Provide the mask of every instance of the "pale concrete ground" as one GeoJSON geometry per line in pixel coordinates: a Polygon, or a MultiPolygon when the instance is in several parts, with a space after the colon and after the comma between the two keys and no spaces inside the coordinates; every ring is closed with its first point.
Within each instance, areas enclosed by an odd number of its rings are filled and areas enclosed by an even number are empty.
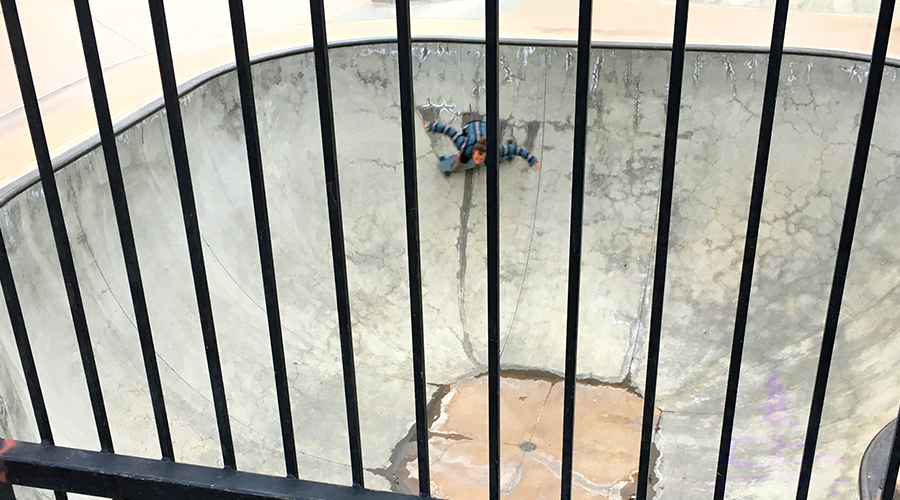
{"type": "MultiPolygon", "coordinates": [[[[72,3],[64,0],[30,0],[17,2],[37,91],[40,97],[47,138],[53,157],[95,133],[96,125],[72,3]]],[[[118,119],[161,95],[148,8],[141,0],[96,0],[91,3],[112,114],[118,119]]],[[[166,7],[177,77],[180,82],[234,60],[226,2],[212,0],[167,2],[166,7]]],[[[873,0],[826,2],[809,0],[793,3],[787,31],[786,46],[825,48],[865,53],[871,50],[877,7],[873,0]]],[[[764,46],[769,43],[773,2],[757,0],[721,2],[717,0],[691,6],[688,42],[764,46]]],[[[593,40],[669,42],[671,38],[674,1],[608,0],[594,3],[593,40]]],[[[7,183],[34,168],[34,157],[5,31],[0,34],[0,184],[7,183]]],[[[252,55],[288,47],[311,44],[308,2],[291,0],[249,0],[244,3],[252,55]]],[[[578,0],[503,0],[501,26],[503,37],[545,39],[576,39],[578,0]]],[[[326,5],[330,41],[395,35],[396,27],[391,16],[393,4],[359,0],[327,0],[326,5]]],[[[413,35],[483,36],[483,8],[473,0],[449,0],[434,2],[413,2],[413,35]]],[[[900,55],[897,36],[893,37],[890,55],[900,55]]]]}
{"type": "MultiPolygon", "coordinates": [[[[838,229],[866,73],[865,64],[789,55],[785,60],[742,381],[729,491],[736,499],[783,498],[795,482],[838,229]]],[[[766,57],[749,54],[690,53],[687,61],[660,376],[659,499],[706,498],[711,491],[762,87],[766,57]]],[[[332,62],[367,481],[372,488],[388,488],[392,452],[410,429],[412,409],[396,68],[389,46],[338,49],[332,62]]],[[[579,369],[583,377],[642,388],[668,59],[664,51],[594,50],[597,85],[592,90],[579,369]]],[[[299,55],[256,67],[255,78],[302,477],[340,482],[349,480],[334,314],[334,301],[311,56],[299,55]]],[[[518,162],[505,166],[502,174],[503,366],[561,374],[564,356],[565,276],[571,158],[574,49],[503,48],[508,75],[501,92],[506,130],[545,162],[537,173],[518,162]]],[[[233,75],[226,74],[187,95],[183,108],[240,469],[281,474],[280,445],[240,122],[233,75]]],[[[889,335],[900,311],[895,170],[898,98],[897,70],[888,69],[884,90],[820,445],[813,488],[817,498],[853,498],[855,469],[867,441],[897,411],[896,336],[889,335]]],[[[119,139],[178,460],[218,466],[220,458],[185,248],[164,123],[158,111],[119,139]]],[[[418,135],[428,373],[432,392],[484,371],[484,171],[444,179],[431,165],[452,146],[442,137],[418,135]]],[[[96,150],[58,174],[118,452],[158,457],[102,159],[96,150]]],[[[83,378],[72,336],[40,188],[32,187],[2,208],[2,222],[45,387],[64,388],[47,397],[59,444],[96,448],[83,378]]],[[[458,112],[483,105],[478,47],[445,43],[416,48],[416,100],[419,120],[439,118],[457,125],[458,112]]],[[[118,118],[155,98],[158,85],[153,54],[146,20],[143,36],[118,45],[118,62],[105,65],[118,118]]],[[[76,71],[38,90],[55,153],[91,134],[93,108],[83,79],[55,93],[57,86],[79,79],[76,71]]],[[[664,41],[670,36],[672,3],[605,2],[595,7],[596,39],[664,41]]],[[[801,10],[792,13],[788,42],[864,52],[871,46],[872,16],[835,16],[801,10]],[[792,28],[804,20],[816,29],[792,28]]],[[[691,9],[690,42],[765,45],[769,35],[748,28],[770,24],[768,11],[697,5],[691,9]]],[[[182,21],[176,59],[181,81],[232,60],[226,10],[219,4],[218,22],[203,39],[204,23],[182,21]]],[[[575,31],[575,5],[526,1],[508,4],[502,21],[505,36],[572,39],[575,31]]],[[[277,14],[285,26],[250,15],[253,52],[309,43],[302,8],[277,14]]],[[[366,10],[375,18],[382,6],[348,3],[330,13],[330,34],[338,40],[392,34],[390,20],[351,20],[366,10]]],[[[12,165],[8,180],[31,168],[27,132],[16,109],[0,118],[3,162],[12,165]]],[[[35,439],[22,380],[4,375],[7,414],[17,438],[35,439]]],[[[460,33],[476,38],[483,28],[479,19],[416,20],[414,34],[460,33]]],[[[4,371],[19,371],[5,318],[0,331],[4,371]]],[[[77,52],[35,71],[47,73],[66,63],[83,66],[77,52]]],[[[276,4],[256,2],[262,12],[276,4]]]]}

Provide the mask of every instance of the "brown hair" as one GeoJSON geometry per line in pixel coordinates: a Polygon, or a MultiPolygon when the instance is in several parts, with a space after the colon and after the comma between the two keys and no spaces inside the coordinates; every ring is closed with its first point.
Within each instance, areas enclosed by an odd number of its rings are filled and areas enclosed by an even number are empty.
{"type": "Polygon", "coordinates": [[[474,147],[474,151],[477,152],[486,153],[487,149],[486,145],[487,143],[487,139],[486,137],[482,137],[475,145],[474,147]]]}

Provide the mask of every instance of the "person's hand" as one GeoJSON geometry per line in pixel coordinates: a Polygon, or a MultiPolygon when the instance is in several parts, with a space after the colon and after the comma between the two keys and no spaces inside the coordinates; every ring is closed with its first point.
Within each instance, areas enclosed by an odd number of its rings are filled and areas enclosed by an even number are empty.
{"type": "Polygon", "coordinates": [[[431,122],[428,122],[426,121],[423,126],[424,130],[428,131],[429,127],[431,124],[431,122]]]}
{"type": "Polygon", "coordinates": [[[532,169],[537,170],[540,168],[541,164],[540,160],[537,160],[531,167],[532,169]]]}

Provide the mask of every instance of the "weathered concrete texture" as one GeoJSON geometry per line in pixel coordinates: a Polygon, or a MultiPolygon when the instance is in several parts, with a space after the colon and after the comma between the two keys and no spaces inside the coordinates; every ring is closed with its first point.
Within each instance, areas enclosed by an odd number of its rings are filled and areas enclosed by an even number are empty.
{"type": "MultiPolygon", "coordinates": [[[[786,55],[782,73],[745,350],[728,495],[734,499],[781,498],[794,493],[866,78],[866,65],[838,59],[786,55]]],[[[711,496],[766,67],[765,55],[690,52],[685,70],[657,397],[660,419],[657,499],[699,498],[711,496]]],[[[394,446],[406,436],[414,420],[405,224],[396,55],[391,45],[334,49],[331,58],[342,203],[367,485],[388,489],[388,480],[370,471],[389,468],[394,446]]],[[[668,74],[667,52],[599,48],[592,53],[579,349],[579,375],[643,390],[668,74]]],[[[333,275],[312,55],[301,54],[257,64],[253,72],[301,477],[344,483],[350,478],[333,275]]],[[[502,139],[513,138],[540,157],[544,167],[534,172],[520,159],[501,168],[501,338],[503,367],[562,374],[565,360],[566,292],[575,81],[575,49],[502,47],[502,139]]],[[[283,474],[282,450],[236,77],[228,72],[190,92],[181,102],[239,469],[283,474]]],[[[485,171],[442,177],[436,156],[454,151],[448,138],[421,132],[421,121],[437,118],[459,127],[459,112],[484,108],[484,55],[478,45],[435,43],[416,46],[414,62],[426,360],[430,391],[486,371],[485,171]]],[[[895,368],[900,341],[892,330],[900,314],[897,158],[898,70],[886,71],[813,478],[813,498],[854,498],[856,468],[866,443],[896,412],[900,374],[895,368]]],[[[177,458],[191,463],[222,464],[166,124],[159,111],[122,134],[118,140],[177,458]]],[[[102,156],[96,149],[57,173],[117,452],[158,457],[154,426],[102,156]]],[[[42,191],[33,185],[4,205],[1,219],[56,437],[61,445],[98,448],[42,191]]],[[[37,438],[7,319],[3,317],[0,355],[12,377],[2,399],[18,409],[5,413],[14,438],[37,438]]]]}
{"type": "MultiPolygon", "coordinates": [[[[511,500],[522,499],[551,498],[558,495],[562,465],[562,430],[564,387],[563,378],[548,379],[503,374],[500,380],[500,413],[515,416],[501,421],[501,495],[511,500]]],[[[577,440],[573,444],[572,499],[614,500],[626,499],[635,492],[639,461],[643,399],[622,388],[596,384],[577,383],[576,388],[577,440]]],[[[485,416],[488,412],[488,377],[483,375],[451,386],[432,411],[430,450],[432,493],[437,498],[475,500],[489,498],[489,430],[485,416]]],[[[411,494],[418,492],[419,478],[415,444],[411,441],[399,476],[411,494]]],[[[658,422],[658,410],[653,421],[658,422]]]]}

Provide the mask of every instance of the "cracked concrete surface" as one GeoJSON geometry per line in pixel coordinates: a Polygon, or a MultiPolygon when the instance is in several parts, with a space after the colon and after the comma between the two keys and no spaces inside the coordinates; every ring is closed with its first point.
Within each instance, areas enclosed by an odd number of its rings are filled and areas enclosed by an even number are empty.
{"type": "MultiPolygon", "coordinates": [[[[551,498],[558,494],[562,457],[562,433],[559,423],[562,419],[564,386],[563,379],[538,373],[510,372],[501,374],[501,414],[516,416],[501,421],[501,490],[504,498],[515,499],[551,498]]],[[[577,439],[573,445],[573,498],[603,500],[627,500],[635,490],[639,454],[643,400],[628,390],[603,384],[579,382],[576,386],[577,439]]],[[[449,387],[432,409],[429,447],[432,490],[435,497],[456,500],[488,497],[488,428],[484,416],[487,412],[487,375],[483,374],[449,387]]],[[[418,491],[418,463],[414,440],[407,439],[407,451],[399,469],[395,471],[399,491],[413,494],[418,491]]],[[[658,425],[658,410],[653,424],[658,425]]]]}
{"type": "MultiPolygon", "coordinates": [[[[863,62],[786,54],[782,73],[740,386],[728,494],[735,499],[780,498],[795,485],[867,71],[863,62]]],[[[663,423],[655,442],[659,449],[657,499],[711,497],[766,64],[764,54],[688,52],[683,93],[657,395],[663,423]]],[[[368,487],[387,490],[395,445],[407,435],[414,418],[402,161],[395,47],[379,45],[333,49],[331,67],[364,461],[368,487]]],[[[592,54],[579,332],[579,377],[643,390],[669,56],[650,49],[598,48],[592,54]]],[[[302,477],[347,484],[350,477],[330,243],[312,55],[302,52],[255,65],[254,80],[295,430],[302,477]]],[[[503,368],[563,374],[576,54],[572,48],[503,46],[504,78],[500,90],[503,139],[516,137],[543,161],[537,172],[518,159],[501,167],[501,339],[503,368]]],[[[182,108],[239,469],[283,475],[281,439],[242,128],[236,117],[237,80],[227,72],[185,94],[182,108]]],[[[436,167],[438,156],[454,152],[450,141],[421,132],[422,120],[436,117],[457,127],[459,113],[484,107],[483,49],[477,45],[447,42],[417,45],[414,60],[426,366],[430,394],[486,370],[485,171],[443,177],[436,167]]],[[[812,497],[853,499],[857,464],[868,440],[896,413],[900,375],[894,367],[900,338],[892,334],[900,313],[900,207],[897,68],[886,70],[813,477],[812,497]]],[[[156,110],[117,139],[177,458],[187,463],[222,465],[165,119],[156,110]]],[[[56,173],[117,452],[158,458],[153,420],[102,156],[95,148],[56,173]]],[[[6,201],[0,215],[56,438],[61,445],[97,449],[97,440],[40,186],[30,186],[6,201]]],[[[0,360],[12,375],[3,388],[28,401],[8,321],[0,318],[0,360]]],[[[15,439],[37,439],[29,407],[6,396],[5,426],[15,439]]]]}

